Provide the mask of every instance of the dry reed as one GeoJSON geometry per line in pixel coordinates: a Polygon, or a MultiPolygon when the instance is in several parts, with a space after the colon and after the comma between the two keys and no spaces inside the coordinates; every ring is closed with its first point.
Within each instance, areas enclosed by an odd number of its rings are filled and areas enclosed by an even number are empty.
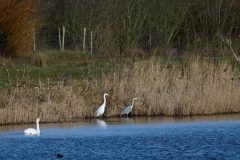
{"type": "Polygon", "coordinates": [[[139,97],[140,99],[132,114],[139,115],[146,115],[150,116],[155,115],[180,116],[199,115],[230,113],[236,113],[240,111],[240,107],[239,103],[240,99],[240,81],[235,72],[230,69],[231,67],[226,64],[216,65],[206,61],[195,60],[194,62],[191,62],[189,66],[184,68],[180,68],[176,65],[166,67],[162,67],[156,62],[148,62],[144,64],[139,63],[134,65],[133,70],[125,69],[119,76],[116,81],[109,81],[110,77],[106,78],[104,82],[108,89],[113,91],[112,94],[113,99],[111,102],[111,106],[118,106],[116,107],[109,107],[108,116],[115,116],[122,108],[121,104],[129,101],[129,98],[135,97],[139,97]]]}
{"type": "Polygon", "coordinates": [[[80,118],[93,117],[96,109],[102,102],[102,93],[107,91],[110,95],[107,100],[107,110],[105,116],[109,117],[114,116],[118,116],[121,111],[127,103],[130,103],[131,98],[136,97],[140,98],[133,110],[132,114],[137,115],[154,116],[158,115],[175,116],[204,115],[230,113],[240,113],[240,107],[239,103],[240,99],[240,81],[238,75],[239,72],[233,69],[228,63],[214,64],[208,61],[196,59],[191,62],[185,67],[179,67],[179,65],[163,66],[155,59],[146,61],[138,62],[131,67],[127,66],[120,70],[103,75],[102,79],[70,81],[68,83],[58,82],[51,82],[51,79],[46,83],[39,82],[38,86],[33,86],[30,84],[11,86],[8,89],[0,90],[0,124],[25,123],[34,122],[36,117],[41,117],[42,122],[55,122],[72,121],[80,118]]]}

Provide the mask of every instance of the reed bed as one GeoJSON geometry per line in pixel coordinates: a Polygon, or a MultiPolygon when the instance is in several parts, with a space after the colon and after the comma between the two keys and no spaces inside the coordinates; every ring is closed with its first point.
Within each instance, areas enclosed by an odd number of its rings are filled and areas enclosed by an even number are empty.
{"type": "Polygon", "coordinates": [[[125,69],[120,75],[116,82],[110,83],[108,78],[105,79],[105,84],[113,91],[112,95],[113,99],[111,102],[111,106],[119,106],[120,108],[113,108],[109,107],[109,115],[113,117],[123,107],[119,104],[123,104],[129,101],[129,97],[138,97],[141,99],[136,104],[133,114],[138,115],[144,115],[151,116],[155,115],[178,116],[205,115],[211,114],[232,113],[236,113],[240,111],[240,107],[239,103],[240,99],[240,86],[239,88],[240,81],[235,72],[229,68],[228,64],[224,64],[215,65],[210,62],[205,61],[195,60],[194,62],[190,62],[189,66],[180,69],[177,65],[161,67],[158,63],[153,61],[144,63],[145,64],[139,63],[135,64],[131,70],[125,69]]]}
{"type": "Polygon", "coordinates": [[[103,74],[101,78],[74,80],[68,80],[64,82],[56,82],[50,79],[44,83],[40,81],[37,86],[30,83],[12,85],[7,88],[2,89],[0,95],[0,124],[29,123],[35,121],[36,117],[40,117],[42,122],[58,122],[73,121],[82,118],[91,118],[95,117],[95,111],[103,100],[103,93],[107,91],[110,95],[107,99],[107,108],[105,116],[110,117],[118,116],[124,106],[131,102],[132,98],[137,97],[139,98],[133,110],[132,115],[139,116],[155,116],[159,115],[172,116],[182,116],[205,115],[231,113],[240,113],[240,86],[239,71],[232,68],[230,64],[226,62],[215,64],[213,62],[196,58],[190,61],[188,65],[182,65],[176,64],[168,65],[164,65],[160,63],[158,58],[153,58],[150,60],[135,62],[132,66],[126,65],[121,69],[116,70],[103,74]]]}

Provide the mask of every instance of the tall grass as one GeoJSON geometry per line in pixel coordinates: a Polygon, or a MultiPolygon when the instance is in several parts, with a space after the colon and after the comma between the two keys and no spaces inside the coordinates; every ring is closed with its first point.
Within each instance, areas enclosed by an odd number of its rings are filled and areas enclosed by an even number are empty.
{"type": "MultiPolygon", "coordinates": [[[[144,63],[135,64],[131,70],[125,69],[119,76],[117,83],[113,80],[109,82],[109,78],[105,79],[105,84],[109,89],[113,91],[112,93],[114,100],[111,101],[111,106],[120,106],[125,102],[129,101],[129,97],[139,97],[140,99],[135,109],[134,115],[160,115],[175,116],[202,115],[224,113],[232,113],[239,112],[240,108],[239,104],[239,86],[240,82],[236,73],[230,69],[228,65],[224,63],[216,66],[212,62],[202,61],[196,59],[186,67],[180,67],[175,65],[166,67],[162,67],[156,62],[152,61],[144,63]],[[231,80],[233,76],[236,80],[231,80]]],[[[114,116],[118,111],[109,107],[110,110],[109,115],[114,116]]]]}
{"type": "Polygon", "coordinates": [[[134,96],[140,99],[136,104],[132,113],[133,115],[152,116],[156,115],[177,116],[202,115],[230,113],[240,113],[239,101],[240,97],[240,88],[239,71],[232,68],[229,63],[223,62],[215,64],[207,60],[202,60],[198,58],[190,59],[189,65],[181,65],[177,64],[167,65],[160,63],[161,59],[155,57],[150,60],[142,61],[137,62],[130,66],[127,64],[121,69],[117,69],[110,72],[103,72],[102,76],[97,78],[73,80],[69,79],[63,82],[50,79],[43,83],[40,79],[38,84],[28,83],[19,83],[3,88],[0,92],[0,124],[23,123],[34,122],[36,117],[41,117],[43,122],[53,122],[72,121],[80,118],[95,117],[95,111],[103,100],[103,93],[107,92],[111,95],[107,100],[107,109],[105,115],[106,117],[118,116],[121,111],[130,101],[134,96]]]}

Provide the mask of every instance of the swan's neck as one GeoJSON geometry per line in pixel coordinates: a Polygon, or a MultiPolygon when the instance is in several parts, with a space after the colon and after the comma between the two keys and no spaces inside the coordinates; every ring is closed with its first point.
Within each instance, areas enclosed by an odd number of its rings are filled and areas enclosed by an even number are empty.
{"type": "Polygon", "coordinates": [[[36,122],[37,126],[37,131],[40,132],[39,123],[39,121],[36,122]]]}

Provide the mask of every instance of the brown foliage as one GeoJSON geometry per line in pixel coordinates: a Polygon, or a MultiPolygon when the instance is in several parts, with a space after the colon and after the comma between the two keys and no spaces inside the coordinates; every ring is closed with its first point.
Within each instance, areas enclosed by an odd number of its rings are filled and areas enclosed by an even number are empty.
{"type": "Polygon", "coordinates": [[[33,44],[33,40],[32,36],[34,27],[35,27],[35,23],[33,15],[33,4],[34,0],[0,0],[0,31],[2,36],[0,38],[2,38],[4,42],[2,49],[3,54],[7,55],[8,56],[19,56],[23,54],[25,54],[31,51],[32,49],[33,44]]]}

